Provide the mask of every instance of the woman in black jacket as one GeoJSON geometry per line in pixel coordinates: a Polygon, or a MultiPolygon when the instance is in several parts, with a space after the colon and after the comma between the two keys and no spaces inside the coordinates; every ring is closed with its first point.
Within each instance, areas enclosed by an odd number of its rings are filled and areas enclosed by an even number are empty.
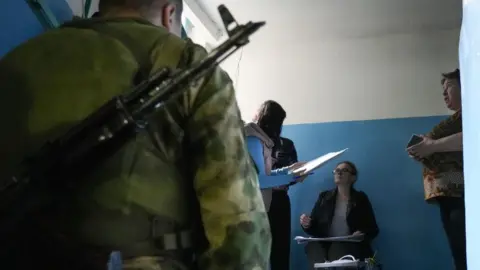
{"type": "MultiPolygon", "coordinates": [[[[270,261],[270,270],[290,270],[290,250],[291,228],[291,206],[288,192],[289,186],[290,186],[298,182],[293,182],[288,185],[273,188],[271,205],[268,214],[271,229],[272,239],[272,243],[270,261]]],[[[298,162],[297,154],[295,146],[292,140],[282,137],[280,137],[275,143],[272,153],[273,161],[273,169],[278,169],[292,165],[298,162]]]]}
{"type": "Polygon", "coordinates": [[[370,245],[372,240],[376,237],[379,231],[373,210],[367,195],[363,192],[354,189],[353,185],[357,179],[357,169],[353,163],[346,161],[338,164],[333,172],[336,186],[333,190],[321,192],[310,216],[303,214],[300,218],[300,222],[302,227],[306,233],[314,237],[329,237],[353,235],[357,235],[363,239],[361,242],[352,243],[340,242],[324,243],[326,242],[311,242],[307,244],[306,249],[307,256],[310,264],[313,270],[314,263],[319,263],[336,260],[346,255],[352,255],[358,259],[363,259],[371,257],[374,254],[370,245]]]}

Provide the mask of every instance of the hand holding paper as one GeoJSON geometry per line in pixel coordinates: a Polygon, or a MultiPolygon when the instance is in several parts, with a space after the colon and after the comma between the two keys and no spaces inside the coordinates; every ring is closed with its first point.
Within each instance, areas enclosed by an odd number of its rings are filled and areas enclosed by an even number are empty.
{"type": "Polygon", "coordinates": [[[305,173],[305,169],[300,169],[308,162],[296,162],[288,167],[289,174],[294,174],[294,181],[293,183],[297,182],[298,183],[302,183],[308,176],[314,174],[312,173],[305,173]],[[294,173],[293,172],[293,171],[297,171],[294,173]]]}
{"type": "Polygon", "coordinates": [[[348,149],[341,150],[343,151],[329,153],[311,161],[307,162],[298,162],[292,165],[288,170],[288,175],[278,175],[272,176],[259,174],[261,188],[264,189],[285,185],[288,185],[297,182],[303,182],[308,176],[313,174],[313,171],[330,160],[338,156],[348,149]]]}
{"type": "Polygon", "coordinates": [[[296,174],[299,173],[307,174],[317,169],[323,165],[327,162],[337,157],[345,152],[348,148],[345,149],[337,152],[332,152],[319,157],[306,163],[302,166],[298,168],[292,170],[292,173],[296,174]]]}
{"type": "MultiPolygon", "coordinates": [[[[302,162],[297,162],[289,166],[289,172],[292,172],[304,166],[307,162],[306,162],[300,161],[302,162]]],[[[298,175],[303,174],[303,170],[300,171],[296,173],[300,174],[298,175]]]]}

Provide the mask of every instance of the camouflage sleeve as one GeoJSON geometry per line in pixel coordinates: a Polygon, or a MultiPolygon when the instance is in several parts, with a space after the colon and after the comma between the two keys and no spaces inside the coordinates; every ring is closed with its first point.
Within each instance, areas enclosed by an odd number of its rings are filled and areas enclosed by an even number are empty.
{"type": "MultiPolygon", "coordinates": [[[[190,136],[190,149],[194,163],[194,187],[198,198],[205,235],[208,241],[208,249],[200,257],[199,263],[200,269],[217,270],[240,269],[268,269],[271,240],[270,230],[267,216],[260,191],[257,175],[250,161],[242,129],[240,114],[231,80],[225,72],[218,68],[211,73],[192,95],[189,106],[191,108],[190,119],[187,125],[190,136]]],[[[205,50],[198,46],[193,54],[196,61],[206,56],[205,50]]]]}

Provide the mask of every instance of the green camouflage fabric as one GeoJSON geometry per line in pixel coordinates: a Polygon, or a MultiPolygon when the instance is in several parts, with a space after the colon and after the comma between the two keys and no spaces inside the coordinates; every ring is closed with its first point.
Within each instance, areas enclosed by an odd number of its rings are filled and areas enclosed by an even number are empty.
{"type": "MultiPolygon", "coordinates": [[[[98,247],[121,250],[149,238],[148,217],[160,216],[174,222],[179,228],[188,229],[199,223],[204,230],[195,231],[206,239],[206,244],[198,248],[197,269],[221,270],[232,269],[268,269],[271,241],[270,228],[259,188],[258,179],[249,157],[243,136],[239,110],[231,80],[225,72],[218,68],[182,95],[167,104],[165,109],[152,116],[149,132],[141,133],[113,157],[98,167],[86,184],[71,199],[69,208],[60,215],[52,217],[55,230],[70,239],[98,247]]],[[[0,177],[9,177],[24,156],[49,139],[57,136],[92,112],[114,96],[129,90],[138,65],[130,50],[117,40],[90,30],[67,28],[60,28],[45,33],[14,49],[0,61],[0,122],[3,126],[0,136],[0,177]]],[[[167,66],[175,68],[181,56],[187,54],[190,64],[199,61],[207,55],[202,47],[188,43],[162,29],[143,21],[132,19],[119,19],[111,21],[105,19],[104,25],[133,39],[138,50],[148,52],[154,71],[167,66]]],[[[124,269],[185,269],[181,262],[171,262],[160,256],[147,255],[130,258],[125,261],[124,269]]],[[[154,247],[149,241],[144,249],[151,253],[154,247]]]]}

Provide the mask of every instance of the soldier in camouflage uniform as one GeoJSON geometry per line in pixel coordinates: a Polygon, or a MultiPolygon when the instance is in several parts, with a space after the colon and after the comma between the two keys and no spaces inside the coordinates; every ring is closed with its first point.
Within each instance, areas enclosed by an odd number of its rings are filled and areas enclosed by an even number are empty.
{"type": "MultiPolygon", "coordinates": [[[[83,186],[55,211],[40,214],[41,218],[32,218],[13,240],[8,253],[1,253],[2,269],[105,269],[109,253],[114,250],[122,251],[124,269],[209,269],[213,270],[242,269],[267,269],[271,239],[268,222],[261,196],[257,177],[246,150],[235,94],[231,81],[225,72],[217,68],[183,95],[166,104],[166,108],[151,117],[149,129],[138,136],[93,172],[83,186]]],[[[14,49],[0,61],[0,121],[4,127],[0,135],[0,177],[9,177],[21,159],[46,141],[59,135],[113,97],[131,88],[133,79],[143,72],[150,73],[163,67],[187,67],[207,56],[205,50],[170,33],[180,33],[181,3],[164,0],[100,0],[101,17],[76,21],[64,27],[47,32],[14,49]]]]}

